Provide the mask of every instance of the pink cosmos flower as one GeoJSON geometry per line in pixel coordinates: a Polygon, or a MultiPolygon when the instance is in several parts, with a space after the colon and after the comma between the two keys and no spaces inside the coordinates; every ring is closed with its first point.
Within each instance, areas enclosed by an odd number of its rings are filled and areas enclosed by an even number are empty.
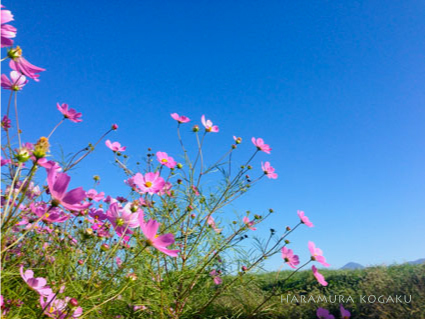
{"type": "Polygon", "coordinates": [[[56,207],[52,208],[49,209],[49,206],[45,204],[38,204],[31,203],[30,207],[32,212],[37,216],[44,222],[47,223],[59,223],[64,222],[70,218],[71,216],[67,214],[60,209],[56,207]]]}
{"type": "Polygon", "coordinates": [[[212,216],[208,216],[207,221],[208,225],[212,228],[213,228],[216,233],[221,233],[221,229],[218,229],[215,222],[214,218],[212,216]]]}
{"type": "Polygon", "coordinates": [[[143,217],[139,217],[139,221],[141,229],[147,239],[147,243],[167,255],[173,257],[177,257],[180,250],[173,250],[166,248],[171,245],[175,242],[174,235],[170,233],[158,236],[157,234],[160,224],[155,220],[150,220],[145,223],[143,217]]]}
{"type": "Polygon", "coordinates": [[[258,229],[254,227],[252,227],[254,224],[254,220],[250,221],[248,217],[246,215],[243,219],[243,221],[248,228],[254,231],[258,229]]]}
{"type": "Polygon", "coordinates": [[[218,126],[214,125],[213,124],[211,120],[205,120],[205,116],[203,115],[202,114],[201,121],[205,128],[206,132],[219,132],[219,130],[218,126]]]}
{"type": "Polygon", "coordinates": [[[62,169],[58,163],[50,160],[45,159],[47,158],[42,158],[37,161],[37,163],[38,165],[43,167],[47,170],[46,171],[54,170],[57,172],[61,172],[62,170],[62,169]]]}
{"type": "Polygon", "coordinates": [[[286,248],[288,247],[284,247],[281,249],[282,257],[284,260],[291,268],[296,269],[296,267],[299,263],[299,259],[298,255],[294,255],[293,250],[286,248]]]}
{"type": "Polygon", "coordinates": [[[46,299],[42,296],[40,296],[40,304],[42,309],[44,309],[44,314],[49,317],[57,319],[73,318],[77,318],[81,316],[84,310],[80,307],[72,308],[68,312],[68,304],[73,303],[74,298],[66,297],[64,300],[56,298],[57,294],[52,292],[46,299]]]}
{"type": "Polygon", "coordinates": [[[126,147],[121,145],[119,142],[115,142],[111,143],[111,142],[109,139],[105,141],[105,145],[114,152],[122,152],[126,150],[126,147]]]}
{"type": "Polygon", "coordinates": [[[341,316],[342,319],[349,319],[351,317],[351,313],[347,310],[344,308],[342,304],[340,304],[340,308],[341,316]]]}
{"type": "Polygon", "coordinates": [[[1,157],[0,155],[1,165],[2,166],[12,163],[13,162],[9,159],[3,159],[2,155],[1,157]]]}
{"type": "Polygon", "coordinates": [[[159,172],[149,172],[144,175],[137,173],[131,178],[126,182],[132,187],[136,186],[141,193],[148,193],[152,195],[159,192],[165,185],[165,180],[161,177],[159,172]]]}
{"type": "Polygon", "coordinates": [[[175,168],[177,164],[173,157],[167,155],[167,153],[163,152],[156,152],[157,160],[163,165],[171,169],[171,168],[175,168]]]}
{"type": "Polygon", "coordinates": [[[179,124],[184,123],[186,123],[190,121],[190,119],[188,117],[184,116],[178,116],[180,115],[176,113],[172,113],[171,116],[174,120],[176,120],[179,124]]]}
{"type": "Polygon", "coordinates": [[[118,203],[114,203],[109,206],[108,212],[107,210],[106,216],[113,226],[118,236],[125,234],[132,234],[131,228],[135,228],[139,226],[139,218],[143,218],[144,214],[142,210],[137,210],[136,212],[132,212],[130,209],[131,204],[127,204],[124,208],[120,208],[118,203]]]}
{"type": "Polygon", "coordinates": [[[219,271],[218,273],[215,269],[213,270],[209,273],[212,278],[213,276],[213,280],[216,285],[218,285],[222,284],[222,280],[220,276],[219,271]]]}
{"type": "Polygon", "coordinates": [[[2,128],[6,131],[10,128],[11,128],[11,121],[8,117],[7,115],[4,115],[2,119],[1,124],[2,128]]]}
{"type": "Polygon", "coordinates": [[[11,69],[19,72],[32,79],[36,81],[38,81],[40,71],[41,72],[46,70],[44,69],[36,66],[27,61],[22,55],[22,51],[20,47],[19,46],[14,49],[9,50],[8,52],[8,56],[10,59],[9,65],[11,69]]]}
{"type": "Polygon", "coordinates": [[[331,265],[327,263],[326,264],[325,256],[324,258],[323,253],[321,249],[315,247],[315,246],[314,242],[309,241],[308,246],[309,249],[311,254],[311,259],[318,262],[322,264],[323,266],[328,267],[331,265]]]}
{"type": "Polygon", "coordinates": [[[313,227],[314,226],[307,216],[304,215],[306,214],[302,211],[299,211],[298,209],[297,213],[302,223],[309,227],[313,227]]]}
{"type": "Polygon", "coordinates": [[[270,154],[271,150],[272,150],[269,145],[265,144],[262,138],[257,138],[257,140],[254,136],[252,139],[252,143],[256,146],[258,150],[262,151],[268,154],[270,154]]]}
{"type": "MultiPolygon", "coordinates": [[[[1,48],[7,47],[13,45],[13,40],[10,40],[15,37],[16,37],[17,29],[14,27],[10,25],[6,24],[7,23],[14,20],[11,11],[1,9],[1,48]]],[[[0,8],[4,8],[3,4],[0,8]]]]}
{"type": "Polygon", "coordinates": [[[323,308],[318,308],[316,312],[317,317],[320,319],[335,319],[335,318],[331,313],[330,315],[329,311],[323,308]]]}
{"type": "Polygon", "coordinates": [[[88,215],[96,221],[103,221],[108,218],[107,217],[103,210],[104,209],[98,208],[100,209],[94,208],[90,208],[89,213],[88,215]]]}
{"type": "Polygon", "coordinates": [[[90,189],[90,190],[86,192],[86,194],[87,198],[96,202],[98,202],[104,199],[105,195],[105,193],[103,192],[98,193],[95,189],[90,189]]]}
{"type": "Polygon", "coordinates": [[[53,169],[49,169],[48,174],[47,181],[50,193],[53,199],[52,204],[53,206],[57,206],[60,204],[67,209],[75,211],[80,211],[87,208],[92,204],[88,203],[81,204],[85,197],[86,197],[85,192],[82,187],[77,188],[70,191],[66,192],[70,182],[70,178],[67,174],[63,173],[59,173],[53,169]]]}
{"type": "Polygon", "coordinates": [[[34,272],[31,270],[27,270],[24,272],[23,264],[20,267],[20,272],[21,276],[25,282],[29,285],[30,288],[36,291],[42,296],[47,296],[51,294],[52,292],[51,288],[47,286],[46,285],[47,282],[45,278],[40,277],[34,278],[34,272]]]}
{"type": "Polygon", "coordinates": [[[269,162],[265,162],[264,165],[262,162],[261,165],[262,169],[264,173],[265,173],[268,178],[273,179],[277,179],[278,175],[275,172],[275,168],[272,167],[269,162]]]}
{"type": "Polygon", "coordinates": [[[15,71],[11,71],[10,74],[10,79],[4,74],[1,75],[1,86],[2,88],[14,91],[18,91],[22,89],[28,82],[30,80],[27,80],[25,76],[15,71]]]}
{"type": "Polygon", "coordinates": [[[58,102],[57,104],[57,108],[64,116],[64,118],[68,119],[73,122],[75,123],[82,122],[81,116],[82,118],[82,113],[78,113],[75,109],[69,108],[68,104],[64,103],[61,106],[58,102]]]}
{"type": "Polygon", "coordinates": [[[327,286],[328,284],[325,280],[324,276],[318,272],[317,267],[316,269],[315,265],[312,265],[312,268],[313,274],[319,283],[324,286],[327,286]]]}

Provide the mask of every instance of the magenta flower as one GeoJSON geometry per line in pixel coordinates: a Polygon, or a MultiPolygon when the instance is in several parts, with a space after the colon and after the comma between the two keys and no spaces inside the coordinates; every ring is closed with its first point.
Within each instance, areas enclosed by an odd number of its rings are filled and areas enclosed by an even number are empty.
{"type": "Polygon", "coordinates": [[[111,142],[109,139],[105,141],[105,145],[114,152],[122,152],[126,150],[126,147],[121,145],[119,142],[115,142],[111,143],[111,142]]]}
{"type": "Polygon", "coordinates": [[[22,51],[20,47],[19,46],[14,49],[9,50],[8,52],[8,56],[10,59],[9,65],[11,69],[15,70],[36,81],[38,81],[40,71],[41,72],[46,70],[44,69],[36,66],[27,61],[22,55],[22,51]]]}
{"type": "Polygon", "coordinates": [[[296,267],[299,263],[299,257],[298,255],[294,255],[293,250],[286,248],[288,247],[284,247],[281,249],[282,257],[284,260],[291,268],[296,269],[296,267]]]}
{"type": "Polygon", "coordinates": [[[100,209],[94,208],[90,208],[89,213],[88,215],[96,221],[102,221],[106,219],[107,219],[107,217],[103,210],[104,209],[98,208],[100,209]]]}
{"type": "Polygon", "coordinates": [[[299,211],[298,209],[297,213],[302,223],[309,227],[313,227],[314,226],[307,216],[304,215],[306,214],[302,211],[299,211]]]}
{"type": "MultiPolygon", "coordinates": [[[[13,45],[13,40],[10,40],[15,37],[16,37],[17,29],[14,27],[10,25],[6,24],[7,23],[14,20],[11,11],[1,9],[1,48],[7,47],[13,45]]],[[[4,8],[3,4],[0,8],[4,8]]]]}
{"type": "Polygon", "coordinates": [[[92,204],[88,203],[81,204],[81,200],[82,202],[86,196],[86,194],[82,187],[77,188],[67,192],[67,189],[69,185],[70,179],[68,175],[64,173],[60,173],[53,169],[49,169],[48,174],[47,181],[50,193],[53,199],[52,206],[56,206],[61,205],[67,209],[74,211],[80,211],[87,208],[92,204]]]}
{"type": "Polygon", "coordinates": [[[3,166],[11,163],[13,162],[9,159],[5,159],[1,156],[0,155],[0,160],[1,164],[0,166],[3,166]]]}
{"type": "Polygon", "coordinates": [[[328,284],[325,280],[324,276],[318,272],[317,267],[316,269],[315,265],[312,265],[312,268],[313,274],[319,283],[324,286],[327,286],[328,284]]]}
{"type": "Polygon", "coordinates": [[[342,304],[340,304],[340,308],[341,318],[344,319],[349,319],[351,317],[351,313],[347,310],[344,308],[342,304]]]}
{"type": "Polygon", "coordinates": [[[248,228],[254,231],[258,229],[254,227],[252,227],[254,224],[255,223],[253,219],[251,222],[247,216],[245,216],[244,218],[243,216],[243,221],[248,228]]]}
{"type": "Polygon", "coordinates": [[[82,113],[78,113],[75,109],[69,108],[68,104],[64,103],[61,106],[58,102],[57,104],[57,108],[64,116],[64,118],[68,119],[73,122],[75,123],[82,122],[81,116],[82,118],[82,113]]]}
{"type": "Polygon", "coordinates": [[[159,172],[149,172],[144,175],[137,173],[131,178],[127,181],[130,186],[136,186],[141,193],[148,193],[152,195],[159,192],[165,185],[165,180],[161,177],[159,172]]]}
{"type": "Polygon", "coordinates": [[[208,216],[207,221],[208,225],[217,233],[221,233],[221,229],[218,229],[215,222],[214,218],[212,216],[208,216]]]}
{"type": "Polygon", "coordinates": [[[220,276],[220,273],[218,272],[214,269],[209,273],[212,278],[213,276],[213,280],[216,285],[218,285],[222,284],[222,280],[220,276]]]}
{"type": "Polygon", "coordinates": [[[184,116],[178,116],[180,115],[176,113],[172,113],[171,116],[174,120],[176,120],[179,124],[184,123],[186,123],[190,121],[190,119],[188,117],[184,116]]]}
{"type": "Polygon", "coordinates": [[[118,129],[118,125],[117,124],[113,124],[111,128],[113,130],[117,130],[118,129]]]}
{"type": "Polygon", "coordinates": [[[1,75],[1,86],[2,88],[14,91],[18,91],[22,89],[28,82],[28,81],[24,75],[15,71],[11,71],[10,74],[10,79],[4,74],[1,75]]]}
{"type": "Polygon", "coordinates": [[[36,291],[42,296],[47,296],[53,293],[50,287],[46,286],[47,282],[45,278],[40,277],[34,278],[34,272],[31,270],[27,270],[24,272],[23,264],[20,267],[20,272],[21,276],[26,283],[27,283],[30,288],[36,291]]]}
{"type": "Polygon", "coordinates": [[[87,198],[96,202],[98,202],[104,199],[105,195],[105,193],[103,192],[98,193],[95,189],[90,189],[90,190],[86,192],[86,194],[87,198]]]}
{"type": "Polygon", "coordinates": [[[271,150],[272,150],[269,145],[265,144],[262,138],[257,138],[257,140],[254,136],[252,139],[252,143],[256,146],[258,150],[262,151],[268,154],[270,154],[271,150]]]}
{"type": "Polygon", "coordinates": [[[317,317],[320,319],[335,319],[335,318],[331,313],[330,315],[329,311],[323,308],[318,308],[316,312],[317,317]]]}
{"type": "Polygon", "coordinates": [[[118,203],[114,203],[109,206],[108,212],[107,210],[106,216],[113,226],[118,236],[125,234],[131,234],[132,232],[130,228],[135,228],[139,226],[139,218],[143,218],[144,215],[142,210],[139,210],[133,213],[130,209],[131,204],[127,204],[124,208],[120,208],[118,203]]]}
{"type": "Polygon", "coordinates": [[[163,152],[156,152],[157,160],[163,165],[171,169],[175,167],[176,167],[177,164],[173,157],[167,155],[167,153],[163,152]]]}
{"type": "Polygon", "coordinates": [[[219,130],[218,126],[214,125],[213,124],[211,120],[206,120],[204,115],[202,115],[201,120],[201,121],[205,128],[206,132],[219,132],[219,130]]]}
{"type": "Polygon", "coordinates": [[[174,235],[170,233],[158,236],[157,234],[160,224],[155,220],[150,220],[145,223],[143,217],[139,217],[139,221],[141,229],[147,239],[148,245],[152,246],[167,255],[173,257],[177,257],[180,250],[171,250],[166,247],[171,245],[175,242],[174,235]]]}
{"type": "Polygon", "coordinates": [[[328,267],[331,265],[327,263],[326,264],[325,256],[324,258],[323,253],[321,249],[315,247],[315,246],[314,242],[309,241],[308,246],[309,249],[311,254],[311,259],[318,262],[322,264],[323,266],[328,267]]]}
{"type": "Polygon", "coordinates": [[[271,179],[277,179],[278,175],[275,173],[275,169],[271,166],[269,162],[265,162],[264,165],[262,162],[261,165],[262,169],[266,176],[271,179]]]}

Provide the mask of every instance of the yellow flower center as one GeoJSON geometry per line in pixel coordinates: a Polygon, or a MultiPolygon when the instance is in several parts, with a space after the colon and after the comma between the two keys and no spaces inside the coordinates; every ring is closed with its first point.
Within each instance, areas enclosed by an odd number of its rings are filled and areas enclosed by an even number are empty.
{"type": "Polygon", "coordinates": [[[145,187],[149,187],[148,188],[152,186],[154,184],[152,182],[148,181],[145,183],[145,187]]]}
{"type": "Polygon", "coordinates": [[[167,163],[168,161],[168,160],[164,158],[164,159],[161,160],[162,163],[167,163]]]}

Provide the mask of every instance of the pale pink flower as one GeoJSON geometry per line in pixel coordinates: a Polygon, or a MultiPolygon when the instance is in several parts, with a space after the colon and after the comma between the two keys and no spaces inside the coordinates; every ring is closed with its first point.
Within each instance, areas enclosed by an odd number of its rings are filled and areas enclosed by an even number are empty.
{"type": "Polygon", "coordinates": [[[46,285],[47,282],[45,278],[40,277],[34,278],[34,272],[31,270],[27,270],[24,272],[23,264],[20,267],[20,272],[21,276],[26,283],[27,283],[30,288],[36,291],[42,296],[47,296],[51,294],[52,292],[51,288],[47,286],[46,285]]]}
{"type": "Polygon", "coordinates": [[[207,221],[208,225],[212,228],[213,228],[216,233],[221,233],[221,229],[218,229],[215,222],[214,218],[212,216],[208,216],[207,221]]]}
{"type": "Polygon", "coordinates": [[[112,143],[109,139],[105,141],[105,145],[114,152],[122,152],[126,150],[126,147],[121,145],[119,142],[114,142],[112,143]]]}
{"type": "Polygon", "coordinates": [[[149,220],[146,224],[141,216],[139,219],[141,229],[147,240],[148,245],[152,246],[167,255],[173,257],[177,257],[180,250],[173,250],[166,248],[171,245],[175,242],[174,235],[170,233],[158,236],[157,234],[160,224],[155,220],[149,220]]]}
{"type": "Polygon", "coordinates": [[[251,222],[247,216],[245,216],[244,218],[243,216],[243,221],[248,228],[254,231],[258,229],[254,227],[252,227],[254,224],[255,223],[253,219],[251,222]]]}
{"type": "Polygon", "coordinates": [[[317,268],[314,266],[316,265],[312,265],[312,270],[313,274],[319,283],[324,286],[327,286],[328,284],[325,280],[324,276],[318,272],[317,268]]]}
{"type": "Polygon", "coordinates": [[[307,216],[306,217],[304,211],[299,211],[298,209],[297,213],[302,223],[309,227],[313,227],[314,226],[307,216]]]}
{"type": "Polygon", "coordinates": [[[18,91],[22,89],[28,82],[28,81],[24,75],[20,73],[15,71],[11,71],[10,74],[10,79],[4,74],[1,75],[1,86],[2,88],[14,91],[18,91]]]}
{"type": "Polygon", "coordinates": [[[262,138],[258,138],[252,137],[252,143],[256,146],[258,150],[262,151],[268,154],[270,154],[271,150],[272,150],[268,144],[265,144],[262,138]]]}
{"type": "Polygon", "coordinates": [[[205,128],[206,132],[219,132],[219,130],[218,126],[214,125],[213,124],[211,120],[206,120],[204,115],[202,115],[201,120],[202,123],[205,128]]]}
{"type": "Polygon", "coordinates": [[[158,161],[163,165],[171,169],[172,168],[176,167],[177,164],[173,157],[167,155],[167,153],[163,152],[157,152],[156,155],[158,161]]]}
{"type": "Polygon", "coordinates": [[[327,263],[326,264],[325,256],[324,258],[323,253],[321,249],[317,248],[316,247],[314,243],[314,242],[309,241],[308,246],[309,249],[311,254],[311,259],[318,262],[322,264],[323,266],[328,267],[331,265],[327,263]]]}
{"type": "Polygon", "coordinates": [[[190,121],[190,119],[188,117],[184,116],[180,116],[180,115],[176,113],[172,113],[171,116],[174,120],[176,120],[179,124],[184,123],[186,123],[190,121]]]}
{"type": "Polygon", "coordinates": [[[286,248],[288,247],[284,247],[281,249],[282,257],[284,260],[291,268],[296,269],[296,267],[299,263],[299,257],[298,255],[294,255],[293,250],[286,248]]]}
{"type": "Polygon", "coordinates": [[[191,187],[193,192],[194,192],[195,196],[199,196],[200,194],[198,188],[196,186],[192,185],[191,187]]]}
{"type": "Polygon", "coordinates": [[[57,108],[64,116],[64,118],[68,119],[73,122],[75,123],[82,122],[81,116],[82,118],[82,113],[78,113],[75,109],[69,108],[68,104],[64,103],[61,106],[58,102],[57,104],[57,108]]]}
{"type": "Polygon", "coordinates": [[[85,209],[89,207],[90,203],[81,204],[81,202],[86,196],[85,192],[82,187],[77,188],[67,192],[67,189],[69,185],[70,178],[67,174],[63,173],[59,173],[53,169],[49,169],[48,174],[47,181],[50,193],[53,198],[52,205],[55,206],[61,205],[67,209],[75,211],[80,211],[85,209]]]}
{"type": "Polygon", "coordinates": [[[262,162],[261,165],[262,169],[266,176],[271,179],[277,179],[278,175],[275,172],[275,168],[272,167],[269,162],[265,162],[264,165],[262,162]]]}
{"type": "Polygon", "coordinates": [[[218,285],[222,284],[222,280],[220,276],[220,273],[218,272],[214,269],[209,273],[212,278],[213,276],[213,280],[216,285],[218,285]]]}
{"type": "Polygon", "coordinates": [[[57,298],[57,294],[51,293],[46,299],[42,296],[40,296],[40,304],[42,309],[44,309],[44,314],[49,317],[57,319],[78,318],[82,315],[83,311],[82,307],[76,307],[72,304],[78,304],[74,298],[66,297],[65,300],[57,298]],[[69,310],[71,304],[73,307],[69,310]]]}
{"type": "Polygon", "coordinates": [[[331,313],[330,315],[329,311],[323,308],[318,308],[316,312],[317,317],[320,319],[335,319],[335,318],[331,313]]]}
{"type": "Polygon", "coordinates": [[[90,189],[90,190],[86,192],[86,194],[87,198],[96,202],[98,202],[104,199],[105,195],[105,193],[103,192],[98,193],[95,189],[90,189]]]}
{"type": "Polygon", "coordinates": [[[132,212],[130,208],[131,204],[127,204],[124,208],[120,208],[118,203],[114,203],[109,206],[108,212],[107,210],[106,216],[113,226],[118,236],[125,234],[131,234],[132,232],[130,228],[135,228],[139,226],[139,218],[143,218],[144,215],[142,210],[137,210],[136,212],[132,212]]]}
{"type": "Polygon", "coordinates": [[[152,195],[159,192],[165,185],[165,180],[161,177],[159,172],[149,172],[144,175],[137,173],[131,178],[126,182],[132,187],[136,186],[141,193],[148,193],[152,195]]]}
{"type": "Polygon", "coordinates": [[[7,47],[13,45],[13,40],[10,40],[15,37],[16,37],[17,29],[14,27],[10,25],[6,24],[7,23],[14,20],[11,11],[7,10],[3,10],[4,6],[2,4],[1,9],[1,48],[7,47]]]}

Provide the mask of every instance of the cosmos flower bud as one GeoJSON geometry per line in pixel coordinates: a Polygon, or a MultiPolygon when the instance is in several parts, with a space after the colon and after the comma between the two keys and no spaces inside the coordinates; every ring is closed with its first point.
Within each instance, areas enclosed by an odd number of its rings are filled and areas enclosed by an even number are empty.
{"type": "Polygon", "coordinates": [[[270,213],[273,213],[274,211],[271,207],[269,210],[270,213]]]}
{"type": "Polygon", "coordinates": [[[85,264],[84,263],[84,262],[81,258],[79,261],[78,259],[78,264],[81,265],[85,264]]]}
{"type": "Polygon", "coordinates": [[[69,301],[69,305],[72,307],[76,307],[78,306],[78,302],[75,298],[71,298],[69,301]]]}
{"type": "Polygon", "coordinates": [[[38,159],[45,157],[46,155],[49,151],[49,143],[48,138],[42,136],[34,146],[34,148],[33,155],[38,159]]]}
{"type": "Polygon", "coordinates": [[[182,169],[183,168],[183,164],[179,163],[178,162],[177,167],[178,169],[182,169]]]}
{"type": "Polygon", "coordinates": [[[117,124],[113,124],[111,128],[113,129],[111,130],[117,130],[118,129],[118,125],[117,124]]]}
{"type": "Polygon", "coordinates": [[[256,215],[258,214],[254,215],[255,219],[260,219],[263,217],[260,215],[256,215]]]}
{"type": "Polygon", "coordinates": [[[104,251],[108,251],[110,248],[111,247],[107,244],[105,243],[101,245],[101,250],[104,251]]]}
{"type": "Polygon", "coordinates": [[[99,180],[100,182],[100,177],[98,175],[94,175],[93,177],[94,181],[98,182],[99,180]]]}
{"type": "Polygon", "coordinates": [[[22,50],[18,45],[16,48],[8,50],[7,54],[9,58],[13,60],[14,59],[18,58],[22,56],[22,50]]]}
{"type": "Polygon", "coordinates": [[[27,161],[30,157],[30,151],[25,147],[23,147],[19,149],[16,155],[16,159],[20,162],[23,163],[27,161]]]}
{"type": "Polygon", "coordinates": [[[194,125],[192,129],[193,132],[198,132],[199,130],[199,126],[198,125],[194,125]]]}
{"type": "Polygon", "coordinates": [[[289,240],[285,240],[285,244],[290,244],[290,241],[289,240]]]}
{"type": "Polygon", "coordinates": [[[196,214],[193,213],[189,216],[193,219],[197,218],[196,217],[196,214]]]}
{"type": "Polygon", "coordinates": [[[231,148],[232,146],[232,149],[236,149],[238,147],[236,145],[232,144],[231,148]]]}
{"type": "Polygon", "coordinates": [[[248,268],[246,266],[242,266],[241,268],[243,272],[246,272],[248,268]]]}
{"type": "Polygon", "coordinates": [[[290,231],[291,229],[288,225],[286,228],[286,231],[290,231]]]}

